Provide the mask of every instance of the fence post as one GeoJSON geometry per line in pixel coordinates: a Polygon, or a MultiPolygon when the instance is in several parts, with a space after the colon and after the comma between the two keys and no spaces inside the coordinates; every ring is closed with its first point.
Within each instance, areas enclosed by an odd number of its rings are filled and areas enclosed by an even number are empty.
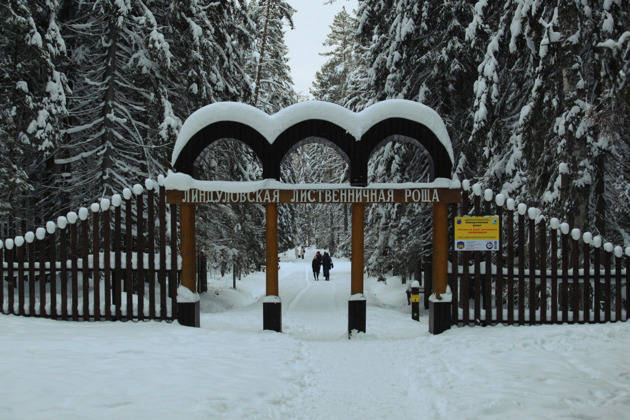
{"type": "Polygon", "coordinates": [[[145,180],[145,185],[147,192],[147,224],[148,264],[148,271],[147,275],[149,284],[149,319],[156,320],[156,293],[155,270],[155,185],[153,181],[149,179],[145,180]]]}
{"type": "Polygon", "coordinates": [[[518,204],[518,247],[519,257],[518,290],[518,325],[525,325],[525,246],[525,237],[526,233],[525,228],[525,214],[527,211],[527,206],[523,203],[518,204]]]}
{"type": "Polygon", "coordinates": [[[573,300],[572,304],[573,308],[573,322],[578,323],[583,323],[580,319],[579,302],[580,304],[579,294],[580,290],[579,277],[579,245],[578,241],[580,237],[581,233],[579,229],[573,229],[571,233],[572,237],[572,255],[573,277],[573,300]]]}
{"type": "Polygon", "coordinates": [[[50,315],[51,319],[57,319],[57,297],[56,282],[57,284],[56,276],[56,245],[55,234],[56,226],[54,222],[50,221],[46,223],[46,230],[49,236],[49,253],[50,275],[50,315]]]}
{"type": "Polygon", "coordinates": [[[4,274],[5,254],[4,242],[0,239],[0,313],[4,313],[4,304],[3,306],[4,298],[4,278],[5,278],[4,274]]]}
{"type": "Polygon", "coordinates": [[[59,249],[60,269],[61,291],[61,316],[62,320],[68,320],[68,292],[67,283],[68,277],[67,254],[67,217],[60,216],[57,220],[57,225],[60,230],[60,245],[59,249]]]}
{"type": "Polygon", "coordinates": [[[539,239],[540,243],[539,254],[540,284],[541,293],[540,302],[541,311],[540,314],[540,320],[542,324],[547,324],[547,268],[546,256],[547,250],[546,238],[547,230],[545,218],[541,218],[539,225],[539,239]]]}
{"type": "Polygon", "coordinates": [[[560,227],[561,231],[562,252],[561,250],[562,258],[562,286],[561,290],[562,318],[562,323],[566,323],[569,322],[568,315],[568,310],[569,306],[568,301],[568,264],[569,260],[568,249],[568,241],[569,225],[566,223],[562,223],[560,227]]]}
{"type": "Polygon", "coordinates": [[[18,309],[17,313],[22,316],[26,315],[24,307],[25,303],[25,295],[24,291],[25,283],[25,252],[24,237],[19,236],[15,239],[17,247],[18,274],[18,309]]]}
{"type": "Polygon", "coordinates": [[[536,325],[536,299],[537,295],[536,288],[536,264],[535,255],[536,231],[535,227],[537,214],[538,213],[536,208],[531,207],[528,209],[529,223],[529,268],[529,321],[530,325],[536,325]]]}
{"type": "Polygon", "coordinates": [[[102,199],[100,205],[103,217],[102,220],[103,237],[104,273],[104,315],[106,320],[112,320],[111,304],[112,302],[111,261],[111,218],[110,205],[111,203],[109,199],[102,199]]]}
{"type": "Polygon", "coordinates": [[[508,278],[507,293],[508,325],[514,325],[514,215],[515,203],[513,199],[508,199],[507,204],[507,248],[508,278]]]}
{"type": "Polygon", "coordinates": [[[100,260],[99,256],[100,250],[100,239],[99,235],[100,217],[99,210],[100,212],[100,205],[96,203],[91,204],[92,218],[92,245],[92,262],[93,268],[92,272],[93,284],[93,312],[95,321],[100,321],[100,305],[101,301],[100,294],[100,260]]]}

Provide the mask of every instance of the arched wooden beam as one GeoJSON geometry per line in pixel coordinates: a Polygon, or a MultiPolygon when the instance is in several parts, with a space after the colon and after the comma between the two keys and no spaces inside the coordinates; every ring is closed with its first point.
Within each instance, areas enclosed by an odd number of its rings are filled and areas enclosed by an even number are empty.
{"type": "Polygon", "coordinates": [[[208,125],[196,132],[185,145],[173,166],[177,172],[184,173],[193,176],[193,168],[196,161],[205,148],[217,141],[228,139],[234,139],[242,142],[250,147],[261,162],[264,168],[270,166],[269,160],[272,158],[271,147],[267,140],[256,130],[243,123],[232,121],[220,121],[208,125]]]}
{"type": "Polygon", "coordinates": [[[451,178],[452,163],[448,151],[433,132],[423,124],[403,118],[388,118],[377,123],[368,130],[356,144],[355,153],[352,158],[353,165],[351,178],[354,185],[367,185],[367,169],[369,158],[389,137],[399,135],[418,142],[427,150],[433,161],[434,172],[432,181],[436,178],[451,178]]]}
{"type": "Polygon", "coordinates": [[[315,141],[330,146],[336,150],[351,168],[352,166],[351,157],[353,145],[357,142],[354,137],[341,127],[329,121],[315,119],[300,122],[283,131],[272,144],[272,156],[270,162],[271,166],[268,170],[266,178],[280,179],[280,168],[283,161],[289,154],[302,145],[311,141],[311,139],[320,139],[324,141],[315,141]]]}

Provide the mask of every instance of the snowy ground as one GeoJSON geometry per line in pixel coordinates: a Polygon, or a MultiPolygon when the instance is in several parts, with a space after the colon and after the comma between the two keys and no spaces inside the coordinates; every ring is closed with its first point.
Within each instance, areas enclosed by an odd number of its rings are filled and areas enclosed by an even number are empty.
{"type": "Polygon", "coordinates": [[[336,259],[330,282],[313,282],[310,270],[310,251],[305,260],[295,260],[292,251],[281,257],[280,284],[283,313],[283,334],[262,330],[262,302],[265,284],[264,274],[251,275],[238,282],[236,290],[231,289],[232,278],[209,280],[210,293],[202,297],[201,329],[163,323],[76,323],[0,315],[0,419],[402,419],[415,418],[438,419],[630,419],[630,324],[519,327],[455,328],[435,337],[428,333],[427,314],[422,312],[420,323],[411,320],[403,285],[395,278],[385,284],[366,279],[367,333],[347,340],[347,302],[350,292],[350,263],[336,259]]]}

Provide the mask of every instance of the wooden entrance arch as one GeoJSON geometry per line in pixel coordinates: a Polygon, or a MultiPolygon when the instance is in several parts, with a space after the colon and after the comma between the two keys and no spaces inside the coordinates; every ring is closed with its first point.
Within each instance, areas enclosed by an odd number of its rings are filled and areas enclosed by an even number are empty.
{"type": "Polygon", "coordinates": [[[266,297],[263,307],[263,329],[282,331],[277,264],[277,205],[281,203],[352,203],[352,260],[348,323],[348,331],[366,332],[366,305],[363,288],[364,251],[363,247],[365,203],[429,202],[433,207],[433,293],[430,306],[430,332],[439,333],[450,327],[450,302],[447,291],[448,231],[447,206],[460,200],[459,183],[451,180],[453,153],[451,143],[442,120],[432,109],[418,103],[402,100],[391,100],[378,103],[357,114],[337,105],[314,101],[299,103],[270,116],[250,106],[238,103],[218,103],[206,106],[190,116],[184,124],[174,148],[171,162],[174,170],[166,179],[168,203],[181,205],[181,249],[182,259],[181,286],[193,293],[178,293],[178,311],[180,324],[199,327],[199,302],[196,296],[195,255],[195,205],[203,203],[258,203],[266,206],[266,297]],[[314,137],[327,140],[348,161],[351,181],[349,185],[330,186],[306,185],[295,186],[279,183],[281,163],[286,155],[301,143],[314,137]],[[370,156],[382,144],[394,136],[406,138],[423,146],[431,157],[433,172],[429,183],[367,185],[367,166],[370,156]],[[207,146],[222,139],[235,139],[249,146],[262,162],[264,180],[254,182],[238,182],[238,189],[226,182],[194,180],[192,176],[197,159],[207,146]]]}

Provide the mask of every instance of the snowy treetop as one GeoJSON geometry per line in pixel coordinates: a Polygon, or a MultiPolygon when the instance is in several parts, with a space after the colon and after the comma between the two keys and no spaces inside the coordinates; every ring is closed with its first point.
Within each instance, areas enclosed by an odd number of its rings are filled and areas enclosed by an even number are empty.
{"type": "Polygon", "coordinates": [[[331,122],[344,129],[358,140],[367,131],[377,123],[390,118],[403,118],[422,124],[433,132],[446,149],[452,162],[454,158],[451,141],[442,118],[432,109],[422,104],[407,100],[395,99],[380,102],[373,105],[360,112],[356,113],[333,103],[318,101],[308,101],[294,104],[272,115],[246,104],[233,102],[219,102],[208,105],[194,112],[183,124],[173,150],[171,164],[175,163],[179,155],[188,142],[198,131],[211,124],[223,121],[231,121],[243,123],[258,131],[262,135],[271,143],[283,132],[292,126],[303,121],[317,119],[331,122]]]}

